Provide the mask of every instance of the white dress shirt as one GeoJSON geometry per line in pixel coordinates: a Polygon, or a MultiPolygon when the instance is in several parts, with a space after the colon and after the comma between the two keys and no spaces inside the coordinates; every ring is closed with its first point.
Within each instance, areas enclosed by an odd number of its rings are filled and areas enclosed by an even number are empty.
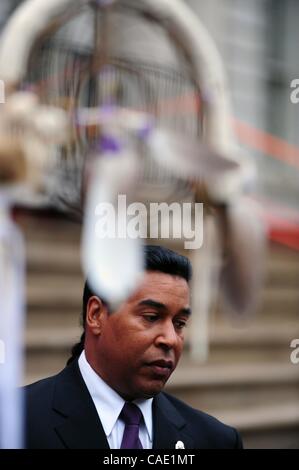
{"type": "MultiPolygon", "coordinates": [[[[111,449],[118,449],[120,448],[125,426],[124,422],[118,418],[126,401],[102,379],[92,368],[86,358],[84,350],[80,356],[78,363],[81,374],[90,394],[97,411],[109,444],[111,449]]],[[[152,449],[153,433],[152,404],[153,399],[138,399],[133,401],[141,410],[144,420],[140,425],[139,436],[141,442],[144,449],[152,449]]]]}

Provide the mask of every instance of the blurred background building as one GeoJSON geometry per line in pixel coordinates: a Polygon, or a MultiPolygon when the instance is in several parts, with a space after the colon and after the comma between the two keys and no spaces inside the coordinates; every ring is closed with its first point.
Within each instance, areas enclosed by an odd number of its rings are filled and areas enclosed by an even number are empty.
{"type": "MultiPolygon", "coordinates": [[[[221,298],[217,298],[209,322],[210,355],[206,364],[190,359],[188,341],[181,364],[168,386],[169,390],[195,407],[202,409],[236,427],[241,431],[246,447],[263,448],[299,448],[299,365],[291,362],[291,341],[299,336],[299,132],[299,105],[290,102],[290,82],[299,76],[299,31],[297,25],[299,3],[295,0],[212,0],[208,2],[186,1],[197,14],[215,39],[225,63],[233,104],[233,121],[239,143],[255,161],[258,171],[258,183],[254,196],[261,204],[264,218],[268,225],[269,246],[266,263],[266,278],[259,310],[254,317],[245,320],[228,318],[223,311],[221,298]]],[[[26,343],[26,384],[59,371],[64,365],[72,345],[80,335],[79,321],[83,282],[80,264],[80,226],[62,216],[51,218],[44,213],[39,217],[21,214],[17,216],[26,236],[28,269],[27,284],[28,309],[26,343]]],[[[0,22],[2,26],[18,1],[0,0],[0,22]]]]}

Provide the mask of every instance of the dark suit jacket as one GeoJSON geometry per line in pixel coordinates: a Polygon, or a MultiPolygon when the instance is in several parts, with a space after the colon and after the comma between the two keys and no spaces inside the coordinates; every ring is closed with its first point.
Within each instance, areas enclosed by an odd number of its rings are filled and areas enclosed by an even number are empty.
{"type": "MultiPolygon", "coordinates": [[[[40,381],[25,387],[26,397],[26,428],[27,448],[38,449],[59,449],[63,448],[78,449],[110,449],[101,423],[91,397],[81,375],[77,361],[74,361],[57,375],[40,381]]],[[[214,418],[202,412],[195,410],[179,400],[165,393],[160,393],[154,398],[153,411],[154,439],[153,449],[174,449],[177,441],[182,441],[187,449],[215,448],[219,449],[228,448],[242,448],[242,443],[240,437],[236,430],[221,423],[214,418]]]]}

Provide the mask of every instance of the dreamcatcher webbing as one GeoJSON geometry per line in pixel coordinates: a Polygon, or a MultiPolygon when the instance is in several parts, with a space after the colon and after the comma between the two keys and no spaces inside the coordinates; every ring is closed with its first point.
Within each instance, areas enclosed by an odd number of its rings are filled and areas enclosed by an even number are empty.
{"type": "MultiPolygon", "coordinates": [[[[31,55],[26,79],[23,88],[33,87],[39,94],[43,102],[65,107],[73,117],[73,129],[76,139],[67,149],[55,151],[51,185],[51,203],[59,207],[63,203],[64,207],[80,207],[84,161],[88,152],[93,145],[94,137],[91,130],[79,125],[75,118],[76,108],[83,107],[102,106],[111,103],[129,109],[147,112],[155,117],[155,125],[162,125],[167,128],[191,136],[199,136],[202,128],[202,118],[199,105],[200,99],[199,91],[192,80],[190,68],[182,53],[175,50],[176,63],[168,65],[159,61],[151,63],[147,60],[143,61],[139,50],[137,58],[129,54],[125,57],[116,57],[117,49],[113,56],[105,54],[105,63],[100,64],[96,73],[91,69],[94,55],[93,44],[80,44],[75,31],[79,31],[80,20],[88,24],[91,30],[93,26],[92,8],[87,8],[76,20],[72,19],[70,26],[64,25],[49,37],[44,37],[35,47],[31,55]]],[[[155,188],[163,188],[162,197],[177,200],[178,196],[185,197],[190,191],[185,181],[174,177],[149,159],[144,159],[143,173],[140,184],[144,186],[151,185],[153,193],[155,188]]],[[[162,35],[162,41],[170,43],[169,39],[162,35]]],[[[89,34],[91,43],[94,32],[89,34]]],[[[121,9],[127,17],[128,11],[121,9]]]]}

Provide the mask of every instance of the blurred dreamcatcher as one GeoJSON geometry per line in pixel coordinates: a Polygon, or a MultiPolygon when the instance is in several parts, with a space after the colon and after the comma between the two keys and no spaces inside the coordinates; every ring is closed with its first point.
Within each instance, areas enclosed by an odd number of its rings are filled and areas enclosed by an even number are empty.
{"type": "MultiPolygon", "coordinates": [[[[216,221],[222,261],[219,281],[230,307],[239,312],[245,312],[254,307],[260,275],[259,269],[263,242],[262,229],[253,208],[248,205],[244,196],[253,179],[253,170],[247,159],[238,152],[231,130],[230,110],[222,64],[217,51],[206,30],[190,10],[178,0],[42,0],[27,0],[12,16],[2,36],[0,51],[0,77],[6,84],[6,102],[0,113],[0,200],[5,201],[5,219],[9,222],[9,207],[14,204],[50,206],[83,220],[82,245],[82,263],[93,287],[112,303],[121,302],[135,286],[142,272],[143,262],[140,240],[126,237],[97,239],[94,231],[98,204],[110,202],[116,209],[118,194],[126,195],[128,201],[185,201],[204,202],[207,208],[206,217],[216,221]]],[[[198,295],[200,319],[204,320],[210,302],[209,289],[213,246],[208,243],[194,257],[195,281],[206,287],[205,294],[195,286],[194,295],[198,295]]],[[[2,238],[2,245],[9,236],[9,229],[2,238]]],[[[1,258],[1,270],[6,272],[1,258]]],[[[18,289],[11,285],[12,293],[18,289]]]]}

